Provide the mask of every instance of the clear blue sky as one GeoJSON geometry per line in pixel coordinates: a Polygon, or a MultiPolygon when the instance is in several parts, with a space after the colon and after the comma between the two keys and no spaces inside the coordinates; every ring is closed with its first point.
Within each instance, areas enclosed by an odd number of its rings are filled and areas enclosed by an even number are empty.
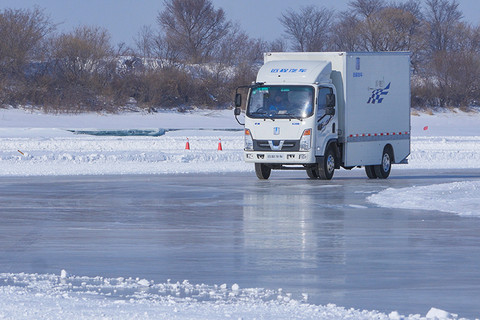
{"type": "MultiPolygon", "coordinates": [[[[163,10],[163,0],[19,0],[0,0],[0,10],[6,8],[32,8],[36,5],[43,9],[52,19],[54,23],[62,23],[58,26],[59,31],[69,31],[80,25],[92,25],[104,27],[111,33],[113,45],[124,41],[127,45],[133,45],[133,39],[144,25],[155,25],[158,12],[163,10]]],[[[225,11],[229,20],[240,23],[241,27],[252,37],[261,38],[271,41],[282,36],[283,29],[279,23],[278,19],[283,11],[289,8],[297,9],[302,6],[313,5],[322,6],[340,11],[347,10],[347,0],[212,0],[216,8],[222,7],[225,11]]],[[[480,0],[459,0],[460,8],[464,15],[466,21],[476,25],[480,25],[480,0]]]]}

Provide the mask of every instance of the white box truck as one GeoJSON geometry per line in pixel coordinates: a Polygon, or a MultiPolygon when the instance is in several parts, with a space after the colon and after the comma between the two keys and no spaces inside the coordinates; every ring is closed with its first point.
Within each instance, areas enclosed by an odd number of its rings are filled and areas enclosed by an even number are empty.
{"type": "Polygon", "coordinates": [[[244,153],[245,160],[255,164],[255,171],[258,179],[268,179],[272,169],[306,170],[308,177],[315,179],[332,179],[335,169],[344,168],[364,167],[369,179],[384,179],[389,176],[392,163],[407,163],[407,157],[410,153],[410,54],[406,52],[383,52],[367,53],[345,52],[291,53],[264,53],[264,65],[260,68],[255,82],[249,86],[244,103],[238,88],[235,97],[235,117],[241,114],[241,105],[245,105],[245,139],[244,153]]]}

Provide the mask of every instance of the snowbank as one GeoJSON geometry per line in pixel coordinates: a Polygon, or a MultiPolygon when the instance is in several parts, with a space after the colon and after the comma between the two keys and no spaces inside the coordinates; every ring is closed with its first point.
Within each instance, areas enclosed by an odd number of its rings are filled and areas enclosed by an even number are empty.
{"type": "MultiPolygon", "coordinates": [[[[47,130],[17,130],[20,137],[0,137],[0,176],[74,175],[131,174],[152,174],[249,171],[254,167],[243,162],[243,139],[242,132],[213,131],[204,131],[200,133],[181,131],[172,132],[160,137],[99,137],[47,130]],[[188,139],[191,150],[184,150],[188,139]],[[217,150],[220,142],[223,150],[217,150]]],[[[413,137],[411,147],[411,152],[408,165],[395,165],[393,170],[410,169],[447,169],[480,168],[480,136],[476,137],[413,137]]]]}
{"type": "Polygon", "coordinates": [[[252,170],[243,161],[243,155],[241,151],[243,140],[238,136],[229,136],[225,133],[220,136],[190,136],[177,137],[173,136],[151,137],[98,137],[79,135],[56,137],[0,138],[0,175],[9,176],[68,175],[82,175],[129,174],[157,174],[180,173],[245,171],[252,170]],[[188,139],[191,150],[184,150],[188,139]],[[217,150],[220,142],[223,150],[217,150]]]}
{"type": "Polygon", "coordinates": [[[61,275],[17,274],[0,273],[0,283],[7,284],[0,287],[0,318],[13,319],[141,319],[307,319],[323,320],[338,319],[366,320],[375,319],[381,320],[394,319],[456,319],[457,316],[436,308],[429,310],[427,318],[419,315],[403,316],[394,311],[388,315],[375,311],[348,309],[331,304],[324,306],[311,305],[306,302],[292,299],[290,294],[281,290],[243,289],[236,284],[229,286],[225,284],[210,286],[202,284],[198,285],[191,284],[187,281],[173,283],[169,282],[157,284],[145,279],[121,278],[86,277],[70,276],[63,269],[61,275]]]}
{"type": "Polygon", "coordinates": [[[393,188],[389,188],[377,194],[372,195],[367,198],[368,201],[382,207],[440,211],[454,213],[464,216],[480,216],[480,211],[478,208],[480,201],[480,181],[462,181],[458,182],[422,186],[416,186],[397,189],[393,188]]]}
{"type": "Polygon", "coordinates": [[[395,166],[394,171],[398,168],[421,169],[452,169],[475,168],[480,168],[480,132],[478,136],[449,136],[427,137],[413,137],[411,141],[411,153],[409,157],[409,166],[395,166]]]}
{"type": "MultiPolygon", "coordinates": [[[[39,113],[27,113],[21,110],[3,109],[0,113],[0,176],[77,175],[196,173],[207,172],[235,172],[253,171],[253,167],[243,162],[243,133],[240,126],[235,121],[231,110],[215,111],[201,111],[183,114],[170,112],[147,114],[135,113],[109,116],[92,114],[70,115],[47,115],[39,113]],[[148,128],[165,129],[176,129],[159,136],[118,137],[75,134],[68,130],[120,130],[131,129],[144,130],[148,128]],[[188,138],[191,150],[184,150],[188,138]],[[222,152],[217,149],[220,142],[222,146],[222,152]]],[[[408,165],[395,166],[393,170],[402,169],[437,169],[480,168],[480,114],[441,114],[437,116],[412,116],[412,150],[408,165]],[[439,136],[431,135],[438,132],[439,136]]]]}

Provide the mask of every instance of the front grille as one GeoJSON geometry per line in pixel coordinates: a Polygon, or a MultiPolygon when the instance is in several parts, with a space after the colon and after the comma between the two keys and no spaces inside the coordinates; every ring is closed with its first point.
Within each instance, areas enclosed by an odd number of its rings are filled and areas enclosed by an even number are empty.
{"type": "Polygon", "coordinates": [[[300,145],[299,140],[283,140],[283,144],[281,148],[280,147],[282,140],[255,140],[253,141],[254,147],[254,151],[299,151],[300,145]]]}

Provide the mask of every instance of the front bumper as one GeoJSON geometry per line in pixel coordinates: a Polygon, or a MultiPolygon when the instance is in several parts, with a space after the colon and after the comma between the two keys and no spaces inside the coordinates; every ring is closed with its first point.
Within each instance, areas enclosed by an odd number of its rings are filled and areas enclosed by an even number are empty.
{"type": "Polygon", "coordinates": [[[278,152],[248,151],[244,151],[244,157],[245,161],[251,163],[265,163],[288,164],[310,164],[316,162],[315,157],[312,152],[278,152]]]}

